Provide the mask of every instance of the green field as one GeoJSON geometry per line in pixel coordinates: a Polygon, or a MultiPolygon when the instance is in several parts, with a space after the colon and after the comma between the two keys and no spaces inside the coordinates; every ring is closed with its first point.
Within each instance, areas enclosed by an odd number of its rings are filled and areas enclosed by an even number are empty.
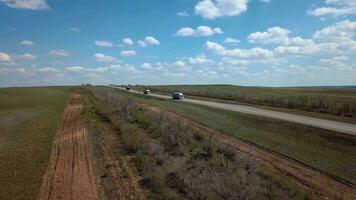
{"type": "MultiPolygon", "coordinates": [[[[107,132],[113,132],[118,140],[109,139],[124,146],[122,151],[118,145],[111,144],[109,148],[117,155],[124,154],[130,155],[142,179],[140,185],[149,191],[149,199],[175,199],[179,200],[190,199],[212,199],[216,200],[229,199],[307,199],[314,198],[313,194],[308,193],[293,183],[283,178],[276,176],[267,169],[260,166],[258,161],[242,152],[232,150],[218,141],[212,140],[200,131],[185,123],[173,116],[145,109],[140,103],[141,98],[132,99],[130,95],[110,88],[100,87],[86,87],[82,96],[87,97],[84,106],[89,124],[96,126],[100,124],[100,128],[96,129],[95,143],[100,143],[100,137],[107,137],[107,132]]],[[[109,172],[101,177],[103,185],[113,179],[109,172]]],[[[110,194],[116,189],[109,186],[106,192],[110,194]]],[[[110,165],[104,165],[99,171],[103,173],[110,165]]]]}
{"type": "Polygon", "coordinates": [[[15,200],[20,199],[35,199],[49,161],[53,139],[58,127],[63,112],[66,105],[70,89],[69,87],[34,87],[32,88],[6,88],[0,89],[0,184],[0,199],[8,200],[9,199],[15,200]]]}
{"type": "MultiPolygon", "coordinates": [[[[244,114],[207,107],[168,100],[159,100],[152,98],[133,95],[125,92],[125,94],[139,100],[143,103],[154,105],[173,111],[211,127],[218,129],[244,140],[266,148],[304,163],[315,168],[356,184],[356,138],[343,135],[334,132],[312,127],[271,119],[244,114]]],[[[118,90],[117,90],[118,93],[124,93],[118,90]]]]}
{"type": "Polygon", "coordinates": [[[169,85],[163,86],[135,86],[140,89],[145,88],[145,87],[157,92],[170,93],[174,91],[179,91],[189,95],[214,98],[258,105],[292,109],[325,113],[349,117],[356,117],[356,89],[351,87],[292,87],[288,88],[258,87],[249,87],[229,85],[169,85]]]}

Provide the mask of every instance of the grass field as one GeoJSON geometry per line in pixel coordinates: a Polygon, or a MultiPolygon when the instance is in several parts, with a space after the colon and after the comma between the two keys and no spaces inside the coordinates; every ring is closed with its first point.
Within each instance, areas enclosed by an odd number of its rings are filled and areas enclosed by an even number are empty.
{"type": "Polygon", "coordinates": [[[167,86],[135,86],[138,88],[149,88],[153,91],[168,93],[175,91],[180,91],[188,95],[215,98],[226,100],[230,100],[238,102],[267,106],[317,112],[346,116],[347,117],[356,117],[356,89],[352,87],[299,87],[283,88],[261,87],[248,87],[229,85],[169,85],[167,86]]]}
{"type": "MultiPolygon", "coordinates": [[[[126,93],[118,92],[114,89],[101,87],[87,87],[87,94],[82,96],[88,96],[85,106],[86,113],[90,115],[89,124],[101,124],[101,128],[97,132],[97,136],[105,137],[107,128],[121,139],[115,142],[125,146],[125,151],[120,151],[119,145],[110,145],[115,154],[130,154],[142,178],[140,185],[150,191],[149,199],[225,199],[309,199],[309,194],[299,187],[288,181],[275,176],[270,171],[260,168],[258,161],[242,152],[231,150],[218,141],[212,140],[201,132],[182,122],[179,118],[145,109],[143,105],[137,104],[141,98],[132,99],[126,93]]],[[[103,182],[104,188],[107,181],[112,179],[110,173],[105,173],[103,182]]],[[[109,194],[116,189],[109,186],[110,190],[104,192],[109,194]]],[[[105,166],[98,171],[105,172],[105,166]]],[[[120,194],[125,193],[121,190],[120,194]]]]}
{"type": "Polygon", "coordinates": [[[0,185],[0,198],[5,200],[12,199],[12,200],[35,199],[48,163],[54,136],[62,114],[66,105],[70,89],[69,87],[34,87],[32,88],[6,88],[0,89],[0,185]]]}
{"type": "MultiPolygon", "coordinates": [[[[139,100],[143,103],[154,105],[177,113],[207,125],[235,136],[246,141],[248,141],[299,161],[318,169],[356,184],[356,138],[346,136],[333,132],[317,128],[271,119],[233,112],[216,109],[208,107],[179,102],[168,100],[159,100],[147,97],[142,97],[126,93],[125,94],[139,100]]],[[[117,92],[124,93],[121,91],[117,90],[117,92]]]]}

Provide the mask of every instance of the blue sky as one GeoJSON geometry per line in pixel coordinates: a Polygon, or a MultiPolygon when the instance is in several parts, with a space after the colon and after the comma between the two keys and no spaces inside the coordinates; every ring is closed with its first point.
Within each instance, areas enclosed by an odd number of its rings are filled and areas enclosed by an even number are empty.
{"type": "Polygon", "coordinates": [[[356,0],[173,0],[118,0],[114,1],[84,0],[71,1],[65,0],[0,0],[0,86],[66,85],[83,83],[104,84],[214,84],[221,83],[228,84],[274,86],[337,85],[356,85],[356,0]]]}

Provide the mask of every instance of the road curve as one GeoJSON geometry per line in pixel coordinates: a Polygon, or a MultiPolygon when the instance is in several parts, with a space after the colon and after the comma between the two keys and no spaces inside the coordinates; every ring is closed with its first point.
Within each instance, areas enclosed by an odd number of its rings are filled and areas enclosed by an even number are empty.
{"type": "MultiPolygon", "coordinates": [[[[215,102],[193,99],[184,99],[183,101],[185,102],[202,105],[232,111],[248,114],[265,117],[281,120],[297,123],[301,124],[320,128],[334,131],[342,133],[356,136],[356,125],[352,124],[335,121],[305,116],[292,114],[281,112],[262,109],[251,106],[240,105],[215,102]]],[[[167,99],[171,99],[170,96],[155,94],[150,93],[150,96],[158,98],[167,99]]],[[[129,91],[130,93],[143,94],[135,90],[130,89],[129,91]]],[[[114,88],[123,90],[125,89],[118,87],[108,86],[114,88]]]]}

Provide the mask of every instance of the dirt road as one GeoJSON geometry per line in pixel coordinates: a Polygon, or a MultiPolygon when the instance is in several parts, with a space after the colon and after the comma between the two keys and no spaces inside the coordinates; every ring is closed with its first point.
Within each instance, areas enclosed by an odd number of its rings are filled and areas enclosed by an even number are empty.
{"type": "Polygon", "coordinates": [[[98,200],[98,195],[95,178],[92,168],[86,138],[86,132],[83,119],[81,115],[82,109],[82,105],[80,97],[78,94],[71,94],[70,101],[63,114],[61,124],[54,141],[50,163],[45,175],[37,198],[41,200],[58,199],[69,200],[73,199],[78,200],[98,200]]]}
{"type": "MultiPolygon", "coordinates": [[[[356,135],[356,125],[340,122],[334,121],[305,116],[292,114],[281,112],[262,109],[250,106],[231,104],[215,102],[193,99],[184,99],[183,101],[185,102],[202,105],[232,111],[254,115],[292,122],[325,129],[334,131],[346,134],[356,135]]],[[[155,94],[150,94],[150,96],[158,98],[167,99],[171,99],[170,96],[155,94]]],[[[138,91],[130,89],[129,92],[137,94],[141,94],[138,91]]],[[[113,87],[114,88],[125,90],[123,88],[113,87]]]]}
{"type": "Polygon", "coordinates": [[[312,193],[323,197],[323,199],[333,199],[352,200],[356,199],[356,187],[351,183],[349,183],[315,169],[297,161],[271,151],[256,146],[225,133],[203,125],[193,120],[179,115],[173,112],[167,111],[155,106],[147,105],[143,105],[148,109],[157,112],[161,112],[178,118],[182,121],[200,130],[209,136],[211,135],[214,139],[232,148],[246,153],[260,160],[263,165],[271,169],[281,176],[293,181],[312,193]]]}

